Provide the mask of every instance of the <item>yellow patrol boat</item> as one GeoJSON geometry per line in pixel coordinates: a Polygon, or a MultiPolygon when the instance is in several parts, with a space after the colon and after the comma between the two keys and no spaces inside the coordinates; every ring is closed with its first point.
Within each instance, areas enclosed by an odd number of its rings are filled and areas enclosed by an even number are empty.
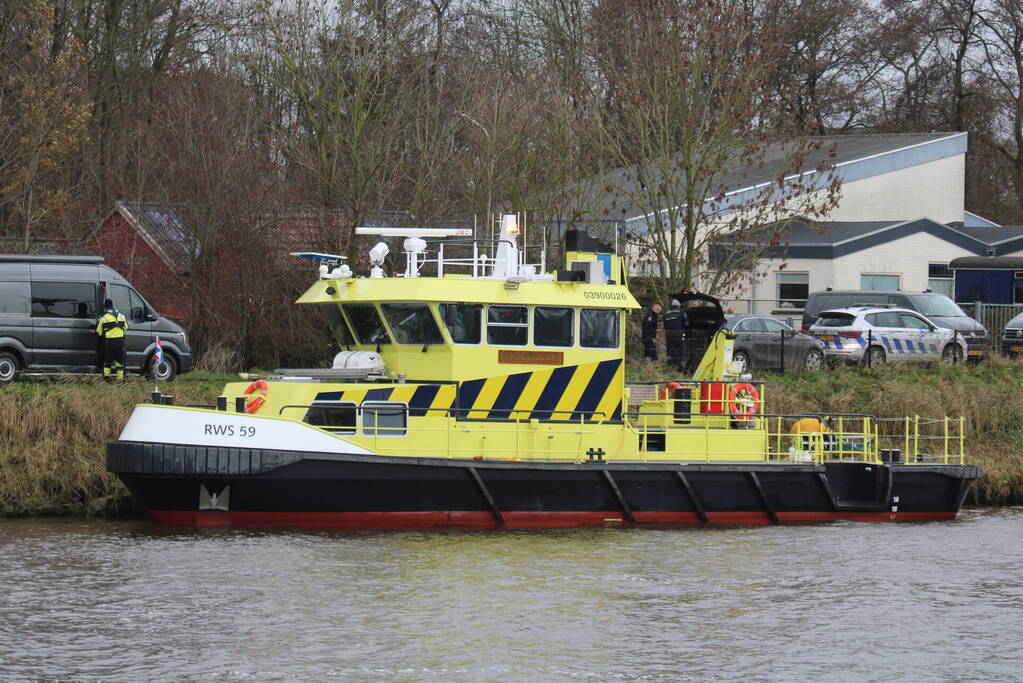
{"type": "Polygon", "coordinates": [[[518,243],[518,220],[506,215],[495,240],[476,239],[468,230],[358,229],[360,233],[404,238],[405,271],[389,278],[382,271],[389,248],[381,241],[369,252],[373,266],[368,276],[357,276],[338,255],[299,253],[319,262],[319,278],[297,303],[328,308],[341,348],[330,369],[285,370],[228,384],[215,407],[178,407],[154,392],[153,403],[137,406],[118,440],[108,445],[107,464],[159,523],[197,525],[437,526],[728,523],[759,524],[839,520],[884,521],[954,519],[979,468],[965,463],[962,419],[878,418],[866,415],[777,415],[765,410],[765,385],[733,372],[731,333],[718,331],[723,315],[713,297],[682,295],[693,327],[708,332],[707,349],[693,376],[652,383],[627,383],[624,364],[626,316],[639,307],[626,285],[626,266],[616,248],[578,230],[566,233],[563,268],[548,272],[542,247],[532,263],[518,243]]]}

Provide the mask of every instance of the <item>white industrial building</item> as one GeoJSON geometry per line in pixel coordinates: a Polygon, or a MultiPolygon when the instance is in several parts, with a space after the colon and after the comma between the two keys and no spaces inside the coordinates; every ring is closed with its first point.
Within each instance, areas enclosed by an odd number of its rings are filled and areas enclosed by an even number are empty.
{"type": "MultiPolygon", "coordinates": [[[[835,136],[822,140],[821,149],[807,159],[804,167],[810,174],[833,147],[835,172],[842,180],[840,201],[822,223],[797,219],[788,224],[786,244],[767,253],[753,273],[747,290],[726,295],[727,306],[736,312],[791,313],[800,310],[808,292],[827,289],[874,289],[931,290],[952,294],[952,274],[948,269],[949,261],[960,256],[1023,255],[1023,232],[1018,228],[1003,228],[964,209],[966,133],[927,133],[835,136]]],[[[732,195],[741,196],[774,176],[769,153],[763,168],[738,171],[732,195]]],[[[622,218],[633,229],[642,229],[647,216],[624,207],[622,218]]],[[[728,239],[721,239],[716,247],[729,249],[728,239]]]]}

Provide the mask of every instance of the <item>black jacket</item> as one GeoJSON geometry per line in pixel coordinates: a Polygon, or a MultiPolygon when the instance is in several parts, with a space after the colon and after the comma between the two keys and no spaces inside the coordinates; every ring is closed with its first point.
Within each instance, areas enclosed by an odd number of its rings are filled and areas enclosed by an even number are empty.
{"type": "Polygon", "coordinates": [[[642,338],[655,338],[658,327],[658,321],[659,315],[652,310],[648,309],[644,312],[642,323],[642,338]]]}
{"type": "Polygon", "coordinates": [[[682,332],[687,330],[689,325],[688,319],[684,311],[679,308],[670,308],[664,315],[664,326],[666,331],[671,332],[682,332]]]}

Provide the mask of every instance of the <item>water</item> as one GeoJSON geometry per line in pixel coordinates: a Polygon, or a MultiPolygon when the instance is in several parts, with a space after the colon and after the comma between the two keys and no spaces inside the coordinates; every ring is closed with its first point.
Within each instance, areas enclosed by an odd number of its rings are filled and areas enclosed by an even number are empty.
{"type": "Polygon", "coordinates": [[[140,523],[70,520],[0,520],[0,679],[456,681],[901,680],[939,681],[1020,680],[1023,674],[1019,629],[1023,624],[1023,508],[965,512],[957,522],[910,525],[841,523],[800,527],[471,531],[337,532],[171,531],[140,523]]]}

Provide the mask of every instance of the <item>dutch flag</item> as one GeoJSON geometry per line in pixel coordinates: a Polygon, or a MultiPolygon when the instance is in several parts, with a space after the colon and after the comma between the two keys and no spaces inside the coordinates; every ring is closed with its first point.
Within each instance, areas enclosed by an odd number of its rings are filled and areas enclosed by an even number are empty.
{"type": "Polygon", "coordinates": [[[156,337],[154,355],[154,363],[158,365],[164,362],[164,355],[161,342],[158,334],[156,337]]]}

